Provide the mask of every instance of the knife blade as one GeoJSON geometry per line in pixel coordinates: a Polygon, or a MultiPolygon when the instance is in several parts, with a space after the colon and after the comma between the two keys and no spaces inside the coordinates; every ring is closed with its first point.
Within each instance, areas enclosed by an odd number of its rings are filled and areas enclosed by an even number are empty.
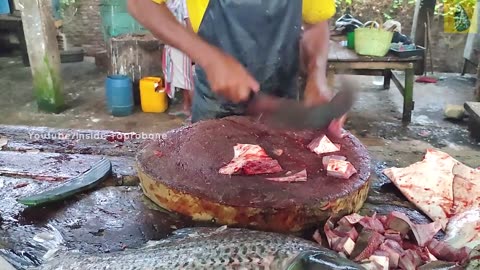
{"type": "Polygon", "coordinates": [[[339,118],[348,112],[354,104],[354,93],[350,85],[336,94],[330,102],[310,107],[308,107],[297,101],[280,98],[261,93],[253,94],[250,98],[247,108],[247,114],[254,115],[261,115],[266,122],[277,128],[301,130],[308,129],[322,129],[327,127],[334,120],[339,118]]]}

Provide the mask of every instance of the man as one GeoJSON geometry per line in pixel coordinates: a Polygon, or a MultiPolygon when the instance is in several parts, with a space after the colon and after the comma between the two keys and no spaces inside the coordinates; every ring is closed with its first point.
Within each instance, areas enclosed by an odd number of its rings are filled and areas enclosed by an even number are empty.
{"type": "MultiPolygon", "coordinates": [[[[301,62],[306,70],[307,76],[305,92],[305,104],[312,105],[328,101],[333,96],[327,87],[326,72],[329,38],[328,19],[335,14],[335,0],[186,0],[191,25],[195,34],[180,25],[164,4],[165,0],[128,0],[128,7],[131,14],[154,35],[166,43],[184,52],[197,64],[194,86],[195,90],[192,109],[192,122],[232,115],[240,115],[244,113],[246,103],[251,93],[260,91],[281,97],[292,98],[297,96],[297,84],[301,62]],[[302,24],[306,27],[302,34],[302,24]]],[[[342,121],[335,121],[330,128],[338,134],[342,121]]]]}

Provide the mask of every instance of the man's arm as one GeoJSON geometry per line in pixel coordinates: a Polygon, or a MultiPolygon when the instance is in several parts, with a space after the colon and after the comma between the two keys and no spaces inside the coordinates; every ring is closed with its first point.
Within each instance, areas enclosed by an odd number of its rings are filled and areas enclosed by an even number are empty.
{"type": "Polygon", "coordinates": [[[305,25],[305,31],[302,40],[302,58],[307,74],[307,83],[305,91],[305,101],[307,105],[312,105],[318,103],[325,102],[331,99],[332,95],[331,91],[328,88],[326,76],[330,34],[329,32],[328,21],[322,21],[314,25],[305,25]]]}
{"type": "Polygon", "coordinates": [[[218,93],[235,102],[246,100],[249,96],[250,92],[259,90],[259,85],[240,63],[232,57],[224,53],[216,47],[210,45],[191,31],[181,25],[171,13],[168,9],[165,4],[159,4],[155,3],[150,0],[128,0],[128,9],[131,15],[141,24],[150,31],[153,35],[169,45],[179,49],[190,57],[194,61],[204,68],[207,78],[213,91],[218,93]]]}

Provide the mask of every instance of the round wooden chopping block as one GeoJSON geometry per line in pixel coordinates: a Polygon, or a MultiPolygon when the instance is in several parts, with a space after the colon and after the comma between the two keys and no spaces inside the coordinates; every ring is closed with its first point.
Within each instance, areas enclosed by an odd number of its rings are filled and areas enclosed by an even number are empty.
{"type": "Polygon", "coordinates": [[[327,176],[322,164],[322,155],[315,154],[305,146],[322,133],[310,131],[294,132],[285,132],[272,129],[247,117],[234,116],[226,118],[201,122],[165,133],[160,140],[147,143],[137,156],[137,163],[139,176],[144,193],[157,204],[164,208],[189,216],[196,220],[208,221],[213,220],[217,223],[280,232],[296,232],[318,224],[328,218],[331,214],[341,212],[346,214],[360,209],[366,199],[369,186],[370,166],[370,159],[366,148],[350,132],[342,139],[330,139],[335,143],[341,144],[341,151],[333,154],[346,156],[356,169],[358,173],[347,180],[327,176]],[[238,175],[229,176],[218,173],[219,168],[231,161],[233,157],[233,147],[236,143],[261,145],[272,158],[277,160],[285,171],[277,174],[248,176],[238,175]],[[298,171],[306,168],[308,176],[307,182],[275,182],[264,178],[284,175],[286,171],[298,171]],[[283,152],[279,157],[274,154],[280,148],[283,152]]]}

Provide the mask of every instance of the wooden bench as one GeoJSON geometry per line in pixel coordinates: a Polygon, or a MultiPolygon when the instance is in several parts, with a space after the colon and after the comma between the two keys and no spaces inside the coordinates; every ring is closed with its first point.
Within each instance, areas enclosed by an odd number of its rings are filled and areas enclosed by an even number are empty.
{"type": "Polygon", "coordinates": [[[469,129],[471,134],[473,138],[480,141],[480,102],[467,102],[463,105],[466,111],[469,115],[469,129]]]}
{"type": "Polygon", "coordinates": [[[414,85],[415,65],[421,63],[423,58],[418,56],[406,58],[400,58],[388,55],[384,57],[374,57],[358,56],[355,52],[344,47],[335,42],[331,42],[330,47],[328,61],[328,72],[327,76],[331,87],[334,83],[334,74],[350,74],[359,75],[384,76],[384,89],[389,89],[391,80],[394,82],[404,99],[402,121],[410,124],[412,111],[414,108],[413,91],[414,85]],[[404,85],[400,80],[391,70],[403,71],[405,74],[404,85]]]}

